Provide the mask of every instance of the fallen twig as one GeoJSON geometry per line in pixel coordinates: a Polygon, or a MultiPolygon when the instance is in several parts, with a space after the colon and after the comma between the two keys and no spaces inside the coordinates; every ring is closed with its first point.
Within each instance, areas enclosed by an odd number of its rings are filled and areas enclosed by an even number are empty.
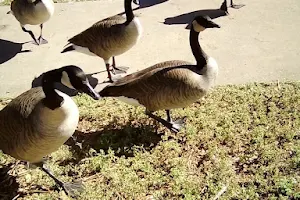
{"type": "Polygon", "coordinates": [[[226,191],[228,187],[228,185],[227,185],[223,186],[223,187],[217,194],[217,195],[212,199],[215,200],[219,199],[221,195],[225,192],[226,192],[226,191]]]}

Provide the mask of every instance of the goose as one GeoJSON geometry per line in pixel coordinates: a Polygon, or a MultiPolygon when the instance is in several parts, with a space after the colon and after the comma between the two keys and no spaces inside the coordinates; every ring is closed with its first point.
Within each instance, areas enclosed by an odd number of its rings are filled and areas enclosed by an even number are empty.
{"type": "Polygon", "coordinates": [[[57,185],[61,187],[68,195],[74,195],[74,191],[82,189],[81,183],[65,183],[56,178],[51,171],[47,168],[43,162],[43,157],[55,151],[71,137],[77,126],[79,119],[79,113],[78,108],[70,96],[56,89],[55,84],[59,82],[68,87],[85,93],[95,99],[99,99],[99,94],[95,92],[81,68],[70,65],[64,67],[52,70],[45,73],[42,80],[42,87],[33,88],[23,93],[14,99],[5,107],[0,112],[0,150],[13,157],[20,160],[29,162],[31,165],[39,167],[53,179],[57,185]]]}
{"type": "MultiPolygon", "coordinates": [[[[228,11],[227,4],[227,0],[224,0],[224,1],[221,6],[220,9],[224,11],[226,11],[224,12],[228,15],[229,14],[228,11]]],[[[233,9],[238,9],[246,5],[242,4],[235,4],[234,5],[233,0],[230,0],[230,7],[235,8],[233,9]]]]}
{"type": "MultiPolygon", "coordinates": [[[[102,58],[105,62],[106,68],[108,74],[109,82],[112,82],[118,78],[116,77],[113,78],[110,72],[110,60],[112,57],[112,70],[113,74],[126,73],[128,67],[116,67],[115,56],[119,55],[124,53],[133,47],[137,42],[140,38],[142,33],[142,27],[140,22],[138,18],[134,16],[132,8],[132,0],[124,0],[124,3],[126,18],[122,17],[124,16],[117,15],[104,19],[92,25],[91,27],[69,39],[68,42],[69,42],[61,53],[63,53],[74,50],[82,53],[94,56],[98,56],[102,58]]],[[[135,5],[139,3],[138,0],[134,0],[135,5]]]]}
{"type": "Polygon", "coordinates": [[[54,12],[54,4],[53,0],[14,0],[11,4],[11,11],[7,12],[13,14],[15,17],[19,22],[23,31],[27,33],[29,33],[33,40],[33,44],[39,45],[48,43],[48,41],[42,37],[43,24],[50,19],[54,12]],[[40,35],[38,39],[36,39],[32,31],[25,28],[25,25],[40,25],[40,35]]]}
{"type": "Polygon", "coordinates": [[[136,106],[144,106],[146,109],[145,114],[157,121],[161,123],[167,128],[176,133],[179,132],[181,127],[185,123],[185,118],[173,121],[169,110],[177,108],[183,108],[203,97],[214,84],[218,73],[218,66],[216,61],[205,53],[198,42],[199,33],[207,28],[220,28],[220,26],[212,21],[208,16],[196,16],[191,24],[190,34],[189,38],[191,49],[196,61],[195,65],[189,62],[177,60],[174,60],[162,62],[145,69],[126,76],[117,80],[117,81],[108,85],[102,89],[99,93],[101,97],[113,97],[129,104],[136,106]],[[159,110],[166,110],[167,120],[165,120],[152,113],[159,110]]]}

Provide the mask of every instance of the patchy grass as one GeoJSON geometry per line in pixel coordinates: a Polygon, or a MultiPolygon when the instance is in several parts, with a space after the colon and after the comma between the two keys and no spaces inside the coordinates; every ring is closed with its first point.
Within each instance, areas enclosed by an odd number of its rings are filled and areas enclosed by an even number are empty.
{"type": "MultiPolygon", "coordinates": [[[[143,109],[132,107],[111,99],[94,101],[85,96],[75,97],[81,113],[80,123],[76,134],[78,142],[82,142],[82,150],[70,140],[56,152],[50,155],[47,162],[49,166],[59,178],[65,181],[82,179],[86,189],[79,199],[152,199],[212,199],[223,189],[222,199],[300,199],[300,193],[300,91],[300,82],[293,83],[252,84],[241,86],[223,86],[217,88],[200,102],[195,103],[188,108],[174,110],[173,115],[177,117],[187,116],[186,128],[176,135],[172,133],[143,114],[143,109]]],[[[53,181],[38,169],[29,169],[23,164],[1,153],[0,160],[5,177],[4,182],[0,183],[0,198],[11,198],[20,193],[20,199],[65,199],[64,193],[55,191],[53,181]]],[[[158,114],[163,116],[163,111],[158,114]]]]}

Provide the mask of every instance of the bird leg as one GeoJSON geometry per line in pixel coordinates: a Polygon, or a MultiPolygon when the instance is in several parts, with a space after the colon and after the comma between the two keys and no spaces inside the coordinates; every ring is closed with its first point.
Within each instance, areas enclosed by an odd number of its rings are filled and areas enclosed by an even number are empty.
{"type": "Polygon", "coordinates": [[[39,39],[38,37],[39,45],[43,44],[47,44],[49,42],[47,40],[42,37],[42,34],[43,24],[40,24],[40,30],[41,28],[39,39]]]}
{"type": "Polygon", "coordinates": [[[170,115],[170,110],[164,110],[166,111],[167,119],[168,122],[172,122],[172,119],[170,115]]]}
{"type": "Polygon", "coordinates": [[[54,180],[56,184],[64,190],[66,194],[70,196],[74,196],[76,195],[76,191],[78,192],[82,192],[83,190],[83,185],[80,181],[75,183],[65,183],[55,177],[51,171],[45,167],[43,163],[40,163],[38,164],[41,169],[54,180]]]}
{"type": "Polygon", "coordinates": [[[127,67],[116,67],[115,58],[113,55],[112,60],[112,70],[113,74],[119,74],[126,73],[129,68],[127,67]]]}
{"type": "Polygon", "coordinates": [[[109,82],[113,83],[112,77],[110,71],[110,64],[108,63],[106,63],[106,69],[108,74],[109,82]]]}
{"type": "Polygon", "coordinates": [[[174,127],[175,127],[179,130],[181,129],[184,124],[186,120],[186,117],[185,117],[181,119],[179,119],[175,121],[173,121],[171,117],[171,113],[170,110],[165,110],[166,112],[167,117],[167,121],[171,123],[173,126],[174,127]]]}
{"type": "Polygon", "coordinates": [[[23,26],[21,26],[22,30],[27,33],[29,33],[33,40],[33,42],[31,43],[38,45],[39,45],[39,44],[34,35],[32,31],[28,30],[23,26]]]}
{"type": "Polygon", "coordinates": [[[121,78],[121,76],[120,75],[114,76],[111,75],[110,68],[110,64],[108,63],[106,63],[106,68],[108,75],[108,79],[110,80],[107,81],[102,82],[104,83],[108,83],[106,82],[111,83],[112,83],[121,78]]]}
{"type": "MultiPolygon", "coordinates": [[[[224,11],[225,11],[226,15],[229,15],[227,5],[227,0],[224,0],[224,1],[221,6],[220,9],[224,11]]],[[[231,0],[230,4],[230,8],[231,7],[235,9],[238,9],[246,5],[242,4],[238,4],[238,5],[233,3],[233,0],[231,0]]]]}
{"type": "Polygon", "coordinates": [[[234,5],[233,0],[231,0],[230,7],[235,8],[233,9],[238,9],[246,5],[242,4],[235,4],[234,5]]]}
{"type": "MultiPolygon", "coordinates": [[[[174,122],[171,121],[170,112],[169,115],[167,114],[168,119],[167,119],[168,121],[165,120],[155,115],[150,111],[146,110],[146,115],[147,115],[157,121],[164,125],[164,126],[173,132],[178,133],[180,131],[181,125],[182,124],[185,122],[183,120],[181,124],[180,125],[179,120],[178,120],[174,122]]],[[[167,112],[168,114],[168,111],[167,112]]]]}

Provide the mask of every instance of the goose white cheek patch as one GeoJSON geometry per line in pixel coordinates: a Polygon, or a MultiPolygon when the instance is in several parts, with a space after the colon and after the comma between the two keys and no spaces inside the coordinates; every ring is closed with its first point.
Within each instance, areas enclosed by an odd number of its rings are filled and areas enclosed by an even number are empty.
{"type": "Polygon", "coordinates": [[[195,31],[197,32],[201,32],[201,31],[205,30],[205,27],[202,26],[198,24],[198,23],[195,19],[192,23],[195,31]]]}
{"type": "Polygon", "coordinates": [[[68,74],[64,71],[62,73],[61,83],[66,86],[72,89],[75,89],[72,85],[69,78],[68,74]]]}

